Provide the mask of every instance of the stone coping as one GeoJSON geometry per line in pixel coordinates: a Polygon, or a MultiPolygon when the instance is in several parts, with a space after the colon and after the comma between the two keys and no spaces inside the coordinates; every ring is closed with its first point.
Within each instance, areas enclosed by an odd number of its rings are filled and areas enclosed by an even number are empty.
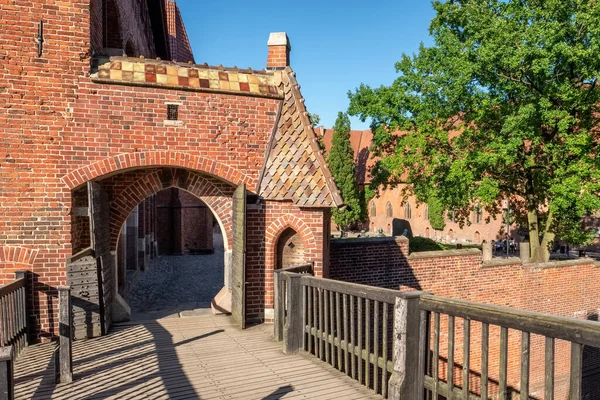
{"type": "Polygon", "coordinates": [[[600,267],[600,263],[591,258],[583,258],[564,260],[551,260],[547,262],[541,263],[525,263],[524,266],[525,267],[533,269],[537,268],[541,269],[556,268],[572,266],[588,265],[592,265],[596,267],[600,267]]]}
{"type": "Polygon", "coordinates": [[[372,237],[350,238],[335,238],[331,239],[331,246],[340,246],[362,244],[366,244],[389,243],[409,243],[409,239],[403,236],[398,236],[396,237],[372,237]]]}
{"type": "Polygon", "coordinates": [[[440,250],[433,251],[415,252],[411,253],[408,258],[413,259],[438,258],[443,257],[471,256],[482,255],[482,250],[475,248],[462,248],[464,249],[440,250]]]}
{"type": "Polygon", "coordinates": [[[132,86],[143,86],[205,92],[211,92],[283,99],[283,93],[280,87],[280,76],[275,73],[263,71],[247,70],[242,70],[235,68],[213,67],[206,65],[185,64],[166,61],[124,57],[95,56],[92,61],[91,78],[94,83],[118,84],[132,86]]]}
{"type": "Polygon", "coordinates": [[[483,262],[482,264],[482,268],[493,267],[504,266],[515,265],[522,266],[522,262],[520,258],[518,257],[510,257],[508,258],[494,258],[490,261],[483,262]]]}

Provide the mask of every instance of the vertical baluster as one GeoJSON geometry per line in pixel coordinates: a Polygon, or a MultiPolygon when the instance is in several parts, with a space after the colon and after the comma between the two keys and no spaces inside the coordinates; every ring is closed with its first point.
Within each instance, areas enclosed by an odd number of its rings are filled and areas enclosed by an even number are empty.
{"type": "Polygon", "coordinates": [[[13,297],[14,293],[15,292],[12,292],[7,295],[8,315],[9,316],[8,321],[8,335],[9,343],[10,345],[14,345],[15,333],[14,329],[15,327],[14,318],[15,314],[13,297]]]}
{"type": "Polygon", "coordinates": [[[382,353],[383,363],[381,385],[381,393],[384,398],[388,397],[387,396],[387,377],[388,369],[387,371],[388,353],[388,317],[389,319],[388,303],[383,302],[383,312],[382,319],[383,317],[382,338],[382,353]]]}
{"type": "Polygon", "coordinates": [[[342,364],[342,341],[341,318],[341,314],[340,293],[338,292],[335,293],[336,315],[336,329],[337,347],[337,366],[338,370],[343,371],[342,364]]]}
{"type": "Polygon", "coordinates": [[[356,318],[355,311],[355,300],[356,300],[355,296],[350,296],[350,324],[351,346],[351,377],[356,380],[356,352],[355,348],[356,344],[356,335],[355,316],[356,318]]]}
{"type": "Polygon", "coordinates": [[[330,321],[329,325],[330,329],[331,337],[330,347],[331,355],[330,361],[332,366],[336,366],[336,357],[335,334],[335,324],[334,315],[335,311],[334,306],[334,294],[331,290],[329,293],[329,313],[330,313],[329,317],[330,321]]]}
{"type": "Polygon", "coordinates": [[[571,345],[570,378],[570,400],[580,400],[582,393],[582,368],[583,346],[578,343],[572,342],[571,345]]]}
{"type": "Polygon", "coordinates": [[[348,295],[343,293],[343,338],[345,343],[344,362],[344,367],[343,372],[347,374],[349,373],[349,344],[348,339],[349,341],[348,328],[348,303],[347,305],[348,295]]]}
{"type": "Polygon", "coordinates": [[[330,330],[329,321],[330,321],[329,316],[329,291],[324,290],[323,296],[324,306],[324,338],[325,342],[324,343],[325,361],[330,364],[330,351],[329,334],[330,330]]]}
{"type": "Polygon", "coordinates": [[[554,400],[554,383],[555,361],[555,342],[554,338],[546,337],[545,342],[545,391],[544,400],[554,400]]]}
{"type": "Polygon", "coordinates": [[[363,300],[361,297],[357,297],[358,315],[358,339],[357,343],[358,349],[357,365],[358,375],[358,382],[362,383],[363,381],[363,321],[363,310],[362,306],[363,300]]]}
{"type": "Polygon", "coordinates": [[[373,379],[373,389],[377,394],[379,390],[379,378],[378,380],[379,372],[379,311],[379,302],[374,300],[374,324],[373,322],[374,330],[374,336],[373,340],[374,356],[373,379]]]}
{"type": "Polygon", "coordinates": [[[319,352],[320,344],[319,337],[318,314],[318,301],[317,290],[314,286],[312,289],[313,295],[312,293],[313,305],[313,314],[314,334],[313,338],[314,344],[314,354],[319,358],[319,352]]]}
{"type": "Polygon", "coordinates": [[[323,316],[324,312],[323,295],[323,289],[319,289],[318,308],[319,306],[319,357],[322,361],[324,358],[324,350],[325,344],[323,341],[324,335],[323,316]]]}
{"type": "Polygon", "coordinates": [[[433,351],[432,374],[433,381],[432,400],[438,400],[439,375],[439,353],[440,331],[440,314],[436,312],[434,314],[434,334],[433,351]]]}
{"type": "Polygon", "coordinates": [[[480,392],[481,400],[488,400],[488,375],[489,353],[489,325],[486,323],[482,323],[482,337],[481,344],[482,342],[481,365],[481,388],[480,392]]]}
{"type": "Polygon", "coordinates": [[[367,297],[365,300],[365,351],[366,355],[365,366],[365,386],[369,388],[370,386],[370,363],[371,365],[370,358],[371,353],[370,332],[371,325],[370,316],[370,301],[367,297]]]}
{"type": "Polygon", "coordinates": [[[428,358],[428,354],[430,350],[429,330],[430,312],[424,310],[420,310],[419,327],[419,337],[418,368],[418,373],[416,378],[417,396],[418,396],[416,400],[423,400],[425,392],[424,387],[424,378],[427,368],[426,362],[428,358]]]}
{"type": "Polygon", "coordinates": [[[454,349],[455,327],[455,317],[449,314],[448,319],[448,354],[447,377],[448,388],[450,395],[451,399],[454,387],[454,349]]]}
{"type": "Polygon", "coordinates": [[[529,383],[530,361],[530,333],[523,331],[522,336],[521,369],[521,373],[520,396],[521,400],[529,400],[529,383]]]}
{"type": "MultiPolygon", "coordinates": [[[[306,328],[308,319],[306,314],[309,312],[308,299],[308,287],[302,284],[301,283],[302,293],[302,330],[301,347],[302,351],[307,351],[307,335],[306,328]]],[[[308,341],[310,340],[310,336],[308,336],[308,341]]],[[[310,335],[310,329],[308,333],[310,335]]]]}
{"type": "Polygon", "coordinates": [[[469,394],[470,390],[469,386],[470,370],[470,319],[464,319],[464,326],[463,349],[463,396],[462,396],[464,400],[469,400],[469,394]]]}
{"type": "Polygon", "coordinates": [[[24,340],[25,334],[24,329],[25,325],[24,320],[25,305],[23,301],[23,297],[22,294],[24,290],[24,286],[23,288],[18,289],[17,294],[18,314],[17,312],[18,318],[19,345],[20,349],[24,349],[24,340]]]}
{"type": "Polygon", "coordinates": [[[4,346],[6,342],[6,340],[4,326],[6,318],[6,314],[5,313],[3,303],[4,305],[4,297],[0,297],[0,346],[4,346]]]}
{"type": "Polygon", "coordinates": [[[313,316],[314,312],[313,291],[314,288],[307,286],[307,293],[308,297],[307,302],[308,334],[308,352],[313,355],[313,342],[314,344],[313,335],[313,316]]]}
{"type": "Polygon", "coordinates": [[[508,328],[501,326],[500,345],[500,362],[499,369],[500,367],[499,376],[499,400],[505,400],[507,396],[507,371],[508,349],[508,328]]]}

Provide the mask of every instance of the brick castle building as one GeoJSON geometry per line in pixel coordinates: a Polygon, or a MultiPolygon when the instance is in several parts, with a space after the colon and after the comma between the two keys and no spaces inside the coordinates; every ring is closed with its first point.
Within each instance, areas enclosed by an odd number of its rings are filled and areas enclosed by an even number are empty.
{"type": "MultiPolygon", "coordinates": [[[[317,145],[295,74],[289,66],[290,43],[284,33],[270,35],[265,69],[196,65],[177,6],[173,0],[86,0],[33,2],[13,0],[0,2],[2,21],[0,28],[0,284],[12,280],[16,270],[26,270],[34,290],[31,297],[31,320],[38,340],[57,333],[57,286],[70,284],[72,288],[76,333],[88,337],[105,331],[126,308],[118,290],[127,256],[142,263],[160,251],[163,223],[157,207],[162,200],[209,210],[223,234],[226,257],[226,284],[233,293],[234,316],[241,323],[268,319],[272,311],[272,269],[287,262],[282,256],[313,263],[316,275],[327,275],[329,247],[329,209],[343,204],[317,145]],[[132,249],[118,254],[119,236],[131,238],[120,242],[132,249]],[[296,242],[292,254],[282,246],[296,242]],[[166,194],[161,192],[171,188],[179,189],[166,194]]],[[[184,229],[180,215],[171,215],[168,224],[184,229]]],[[[168,251],[183,251],[187,243],[173,242],[168,251]]],[[[188,246],[203,249],[203,238],[197,237],[188,246]]]]}
{"type": "MultiPolygon", "coordinates": [[[[429,221],[428,204],[419,204],[414,196],[409,196],[405,201],[402,191],[405,185],[400,185],[396,187],[383,190],[368,203],[368,219],[364,228],[372,232],[377,232],[381,229],[386,235],[400,235],[407,229],[410,236],[417,236],[431,238],[437,241],[480,244],[484,240],[488,241],[504,239],[506,230],[501,215],[493,216],[483,210],[471,212],[470,223],[461,227],[453,218],[451,213],[447,213],[445,220],[446,224],[443,230],[434,230],[429,221]]],[[[371,130],[351,130],[350,135],[350,141],[355,157],[357,181],[360,187],[371,184],[370,170],[376,160],[371,157],[370,149],[373,138],[371,130]]],[[[315,131],[322,138],[327,153],[331,147],[334,130],[320,127],[315,131]]],[[[519,239],[517,233],[511,230],[512,238],[519,239]]]]}

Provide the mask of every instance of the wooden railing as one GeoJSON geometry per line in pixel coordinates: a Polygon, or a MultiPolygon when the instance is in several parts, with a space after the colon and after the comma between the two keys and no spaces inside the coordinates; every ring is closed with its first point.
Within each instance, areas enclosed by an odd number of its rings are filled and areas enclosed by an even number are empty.
{"type": "Polygon", "coordinates": [[[28,345],[29,339],[28,324],[27,301],[27,278],[25,272],[17,272],[15,281],[0,287],[0,347],[5,347],[12,346],[13,357],[17,357],[22,350],[28,345]]]}
{"type": "Polygon", "coordinates": [[[554,399],[555,381],[555,340],[570,341],[570,358],[568,399],[582,399],[582,368],[583,346],[600,347],[600,324],[596,322],[439,297],[422,292],[403,292],[319,278],[285,271],[277,273],[276,288],[281,312],[276,314],[275,329],[277,339],[283,340],[285,353],[307,352],[316,356],[383,396],[391,399],[406,400],[437,399],[439,395],[449,399],[506,399],[518,395],[522,399],[554,399]],[[531,335],[543,335],[545,344],[543,397],[530,395],[531,349],[531,335]],[[509,330],[520,330],[520,352],[516,355],[521,370],[518,390],[509,391],[508,357],[509,330]],[[499,371],[489,371],[490,325],[499,330],[499,371]],[[480,355],[477,361],[479,370],[472,369],[471,322],[481,325],[480,355]],[[463,340],[460,363],[455,362],[455,344],[463,340]],[[488,393],[492,373],[499,378],[493,380],[495,394],[488,393]],[[479,379],[478,388],[469,387],[474,375],[479,379]],[[463,330],[456,335],[457,318],[461,319],[463,330]],[[448,330],[447,335],[441,332],[442,317],[448,330]],[[441,377],[440,363],[445,363],[446,375],[441,377]],[[462,379],[455,375],[456,366],[462,370],[462,379]],[[441,351],[440,336],[444,338],[444,355],[441,351]]]}
{"type": "Polygon", "coordinates": [[[424,381],[425,388],[430,391],[434,399],[439,395],[450,398],[473,399],[489,399],[489,381],[488,374],[490,333],[490,325],[500,327],[498,386],[497,398],[506,399],[509,395],[507,366],[508,362],[509,330],[521,331],[520,376],[519,395],[521,399],[530,399],[531,345],[531,335],[539,335],[544,337],[544,400],[554,399],[555,387],[555,340],[570,341],[570,360],[568,394],[570,400],[578,400],[582,399],[583,357],[583,345],[600,349],[600,326],[598,322],[583,320],[452,299],[429,295],[422,295],[420,299],[421,322],[426,324],[433,318],[433,343],[425,348],[426,352],[430,353],[433,361],[427,369],[424,381]],[[470,362],[471,324],[473,320],[481,323],[481,381],[478,395],[473,395],[469,386],[471,371],[470,362]],[[462,383],[460,388],[454,387],[454,371],[455,335],[456,317],[463,319],[462,342],[463,346],[462,373],[462,383]],[[437,364],[440,357],[440,318],[447,315],[448,325],[447,377],[440,378],[437,364]]]}

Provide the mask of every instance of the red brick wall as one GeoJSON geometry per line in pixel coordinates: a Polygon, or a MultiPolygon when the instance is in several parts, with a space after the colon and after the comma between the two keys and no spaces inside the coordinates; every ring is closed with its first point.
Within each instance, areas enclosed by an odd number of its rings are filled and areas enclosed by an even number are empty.
{"type": "MultiPolygon", "coordinates": [[[[518,259],[498,260],[483,266],[481,252],[475,249],[456,250],[441,252],[417,253],[408,256],[408,242],[403,239],[361,239],[332,240],[330,268],[330,278],[383,287],[398,287],[402,290],[422,290],[441,296],[578,318],[597,318],[600,301],[600,295],[596,288],[600,275],[600,269],[590,260],[582,260],[522,265],[518,259]]],[[[565,398],[568,388],[565,384],[570,360],[570,347],[566,342],[557,341],[556,354],[556,398],[565,398]]],[[[543,338],[533,334],[531,341],[531,391],[540,390],[543,381],[544,349],[543,338]]],[[[518,392],[520,376],[520,354],[521,339],[520,332],[511,330],[509,334],[509,384],[518,392]]],[[[499,366],[499,327],[490,327],[490,378],[497,383],[499,366]]],[[[481,331],[480,324],[473,322],[471,333],[471,370],[480,372],[481,331]]],[[[457,319],[455,357],[456,363],[461,367],[463,356],[462,352],[463,330],[462,320],[457,319]]],[[[441,317],[441,357],[447,355],[447,318],[441,317]]],[[[586,365],[600,366],[600,358],[594,349],[586,349],[586,365]]],[[[590,387],[598,376],[591,376],[584,385],[591,395],[600,395],[600,388],[590,387]]],[[[476,391],[479,387],[479,378],[473,373],[471,385],[476,391]]],[[[456,384],[460,386],[462,374],[457,367],[455,372],[456,384]]],[[[445,363],[440,363],[441,373],[446,374],[445,363]]],[[[492,383],[490,393],[498,388],[492,383]]]]}
{"type": "MultiPolygon", "coordinates": [[[[84,228],[76,223],[72,230],[72,191],[92,179],[99,179],[111,197],[111,246],[116,251],[118,233],[124,219],[136,205],[155,192],[156,174],[149,176],[153,167],[176,168],[197,171],[201,177],[219,179],[234,187],[244,182],[250,191],[255,191],[269,140],[281,100],[238,95],[92,83],[89,77],[91,49],[97,50],[101,41],[97,27],[101,19],[98,0],[46,1],[33,5],[29,0],[0,1],[0,125],[0,251],[12,254],[23,248],[38,255],[18,265],[28,268],[33,274],[35,304],[33,325],[39,336],[49,336],[57,330],[56,318],[50,318],[56,304],[49,303],[54,297],[53,287],[66,284],[65,264],[74,249],[81,248],[84,228]],[[167,102],[179,102],[179,125],[165,125],[167,102]],[[45,23],[45,42],[42,57],[37,57],[37,47],[34,40],[40,19],[45,23]],[[79,232],[72,242],[72,232],[79,232]]],[[[248,300],[253,316],[261,316],[261,306],[271,301],[261,278],[271,276],[264,269],[265,262],[272,262],[273,256],[265,253],[265,237],[253,232],[257,254],[249,253],[248,269],[255,293],[248,300]]],[[[147,53],[144,42],[151,33],[142,27],[147,23],[142,0],[123,0],[118,2],[125,38],[131,38],[141,54],[147,53]],[[142,19],[131,19],[140,14],[142,19]]],[[[288,209],[290,213],[307,217],[306,225],[314,226],[315,236],[323,231],[323,211],[288,209]]],[[[256,223],[264,225],[281,216],[279,209],[292,206],[265,205],[256,223]]],[[[10,279],[16,260],[2,259],[0,263],[0,284],[10,279]]],[[[226,214],[228,197],[208,196],[207,205],[226,214]]],[[[322,270],[322,238],[316,238],[310,255],[322,270]]],[[[204,184],[198,179],[195,186],[200,190],[204,184]]],[[[218,217],[227,224],[227,215],[218,217]]]]}
{"type": "Polygon", "coordinates": [[[406,258],[406,253],[404,244],[409,242],[404,237],[386,238],[337,239],[331,240],[329,278],[334,279],[365,284],[393,289],[397,289],[410,273],[406,258]]]}

